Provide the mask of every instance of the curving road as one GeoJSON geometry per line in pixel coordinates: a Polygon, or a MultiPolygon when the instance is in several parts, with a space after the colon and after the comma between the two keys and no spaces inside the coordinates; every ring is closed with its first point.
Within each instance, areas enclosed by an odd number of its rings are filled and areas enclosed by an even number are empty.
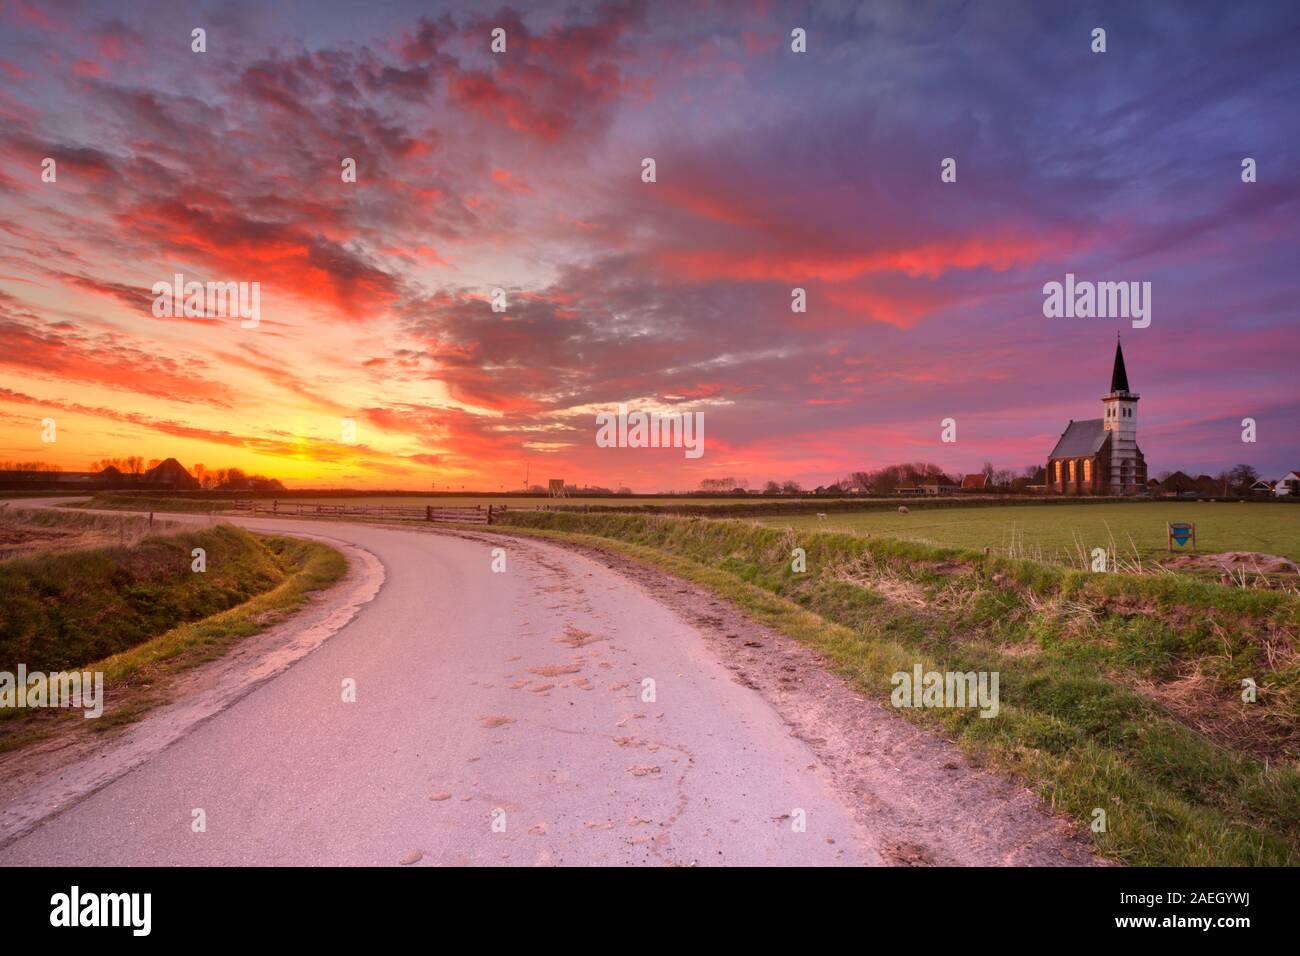
{"type": "Polygon", "coordinates": [[[756,691],[738,683],[693,627],[643,587],[600,563],[558,547],[515,539],[497,542],[355,524],[238,518],[243,527],[334,539],[365,550],[382,562],[385,582],[348,624],[305,656],[141,763],[0,848],[0,864],[88,865],[365,864],[874,864],[882,862],[877,841],[857,821],[820,760],[756,691]],[[493,571],[493,545],[506,547],[506,572],[493,571]],[[206,815],[206,832],[191,831],[196,807],[206,815]],[[343,681],[355,681],[355,702],[344,701],[343,681]],[[654,681],[654,700],[642,700],[645,679],[654,681]]]}

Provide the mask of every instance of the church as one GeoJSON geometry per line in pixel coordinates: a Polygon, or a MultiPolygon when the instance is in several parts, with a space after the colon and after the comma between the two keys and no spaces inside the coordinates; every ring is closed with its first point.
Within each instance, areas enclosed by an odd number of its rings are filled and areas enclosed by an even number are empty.
{"type": "Polygon", "coordinates": [[[1049,456],[1046,471],[1046,493],[1060,495],[1133,495],[1145,490],[1147,480],[1145,459],[1136,442],[1136,406],[1140,396],[1130,391],[1121,345],[1117,342],[1109,394],[1103,396],[1104,417],[1070,422],[1049,456]]]}

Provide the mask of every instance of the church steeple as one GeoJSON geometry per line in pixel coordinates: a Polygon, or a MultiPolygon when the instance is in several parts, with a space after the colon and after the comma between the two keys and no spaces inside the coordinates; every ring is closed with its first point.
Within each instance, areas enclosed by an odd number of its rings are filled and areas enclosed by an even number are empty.
{"type": "Polygon", "coordinates": [[[1110,388],[1111,394],[1129,392],[1129,387],[1121,344],[1117,338],[1117,342],[1110,388]]]}
{"type": "Polygon", "coordinates": [[[1145,482],[1145,463],[1136,442],[1136,410],[1140,396],[1130,391],[1122,348],[1117,338],[1116,348],[1109,394],[1102,399],[1104,408],[1103,430],[1110,433],[1109,473],[1106,477],[1105,486],[1109,494],[1134,494],[1145,482]]]}

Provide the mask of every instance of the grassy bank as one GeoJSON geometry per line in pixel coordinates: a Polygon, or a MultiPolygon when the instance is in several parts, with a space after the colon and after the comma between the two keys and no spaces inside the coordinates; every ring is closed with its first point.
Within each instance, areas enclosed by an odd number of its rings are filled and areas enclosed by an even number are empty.
{"type": "Polygon", "coordinates": [[[0,589],[7,597],[0,609],[0,670],[14,670],[19,661],[32,670],[61,670],[99,660],[154,637],[178,625],[224,611],[281,583],[287,572],[261,542],[239,528],[224,526],[145,539],[136,545],[58,552],[0,562],[0,589]],[[190,570],[194,548],[206,551],[207,570],[201,574],[190,570]]]}
{"type": "MultiPolygon", "coordinates": [[[[78,669],[103,671],[109,707],[92,729],[101,731],[134,719],[166,697],[167,677],[220,655],[244,638],[261,631],[297,610],[311,593],[337,583],[347,572],[346,558],[325,544],[293,538],[250,534],[232,526],[224,525],[193,532],[146,539],[133,546],[62,552],[0,563],[0,589],[14,598],[0,607],[0,670],[14,671],[20,661],[31,671],[78,669]],[[205,548],[208,569],[201,574],[191,570],[191,549],[205,548]]],[[[0,709],[0,750],[9,750],[50,733],[56,723],[80,724],[65,711],[0,709]]]]}
{"type": "Polygon", "coordinates": [[[975,758],[1016,776],[1082,825],[1104,809],[1108,829],[1093,835],[1099,850],[1135,865],[1276,865],[1300,863],[1300,775],[1297,771],[1300,604],[1294,596],[1272,591],[1227,588],[1183,577],[1085,573],[968,551],[827,532],[798,532],[743,523],[622,515],[520,513],[505,516],[506,525],[611,549],[705,584],[764,622],[817,648],[868,697],[888,702],[892,675],[920,663],[926,670],[999,672],[1001,710],[992,720],[963,709],[899,710],[955,739],[975,758]],[[1260,689],[1257,704],[1241,702],[1241,679],[1252,678],[1260,689]],[[791,551],[806,550],[807,573],[791,571],[791,551]]]}
{"type": "Polygon", "coordinates": [[[108,687],[116,689],[115,707],[101,720],[99,730],[135,719],[165,697],[166,677],[218,657],[245,638],[269,628],[297,611],[312,592],[328,588],[344,578],[348,564],[341,553],[321,543],[299,539],[258,535],[259,542],[282,572],[275,586],[230,609],[174,628],[99,663],[108,687]]]}

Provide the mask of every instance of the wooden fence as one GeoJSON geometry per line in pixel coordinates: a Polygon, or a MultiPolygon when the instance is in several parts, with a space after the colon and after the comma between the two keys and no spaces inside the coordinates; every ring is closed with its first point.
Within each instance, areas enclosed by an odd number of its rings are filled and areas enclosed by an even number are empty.
{"type": "Polygon", "coordinates": [[[495,515],[507,510],[505,505],[458,507],[339,504],[326,504],[256,500],[236,500],[231,502],[231,510],[301,517],[363,517],[396,520],[417,520],[433,522],[476,523],[493,524],[495,515]]]}

